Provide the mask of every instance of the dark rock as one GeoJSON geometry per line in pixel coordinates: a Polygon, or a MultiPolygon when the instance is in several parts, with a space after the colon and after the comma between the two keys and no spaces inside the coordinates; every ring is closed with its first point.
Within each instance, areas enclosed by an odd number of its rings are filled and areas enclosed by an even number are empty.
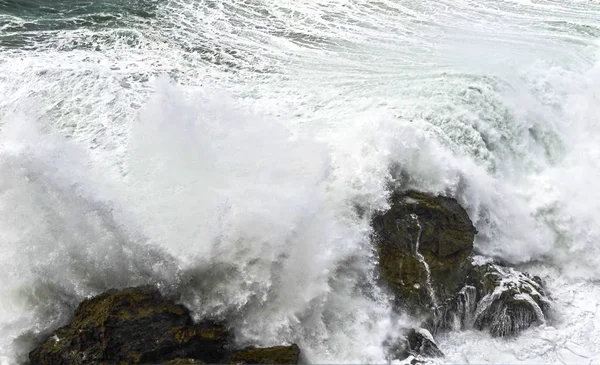
{"type": "Polygon", "coordinates": [[[426,357],[444,357],[443,351],[440,351],[431,334],[427,330],[423,329],[411,329],[408,334],[409,352],[415,356],[420,355],[426,357]]]}
{"type": "Polygon", "coordinates": [[[231,359],[231,364],[297,364],[299,360],[300,351],[298,346],[295,343],[290,346],[280,346],[265,348],[259,348],[249,347],[234,353],[231,359]]]}
{"type": "Polygon", "coordinates": [[[436,316],[432,321],[434,328],[449,328],[457,330],[472,327],[482,330],[487,330],[496,337],[515,335],[528,328],[535,323],[544,323],[550,307],[550,302],[546,295],[540,278],[508,268],[492,262],[472,264],[468,272],[467,283],[454,299],[447,302],[444,306],[437,308],[436,316]]]}
{"type": "Polygon", "coordinates": [[[411,356],[417,359],[428,358],[435,358],[444,357],[443,352],[439,349],[430,332],[425,329],[418,329],[410,328],[401,339],[383,344],[388,346],[388,360],[403,360],[411,356]]]}
{"type": "Polygon", "coordinates": [[[436,196],[411,191],[403,193],[397,193],[392,196],[390,210],[373,218],[375,242],[379,258],[381,277],[396,295],[397,303],[414,314],[425,314],[432,308],[455,296],[464,284],[469,263],[467,259],[472,252],[474,237],[476,231],[467,213],[455,199],[436,196]],[[428,284],[427,268],[419,257],[419,253],[430,268],[430,276],[428,284]]]}
{"type": "Polygon", "coordinates": [[[504,336],[516,334],[526,329],[536,322],[543,323],[550,306],[550,302],[545,295],[540,278],[492,263],[474,266],[473,271],[474,284],[477,288],[480,298],[474,313],[473,322],[474,327],[480,329],[488,329],[493,336],[504,336]]]}
{"type": "Polygon", "coordinates": [[[110,290],[96,297],[83,301],[76,310],[71,324],[57,330],[29,355],[31,364],[86,364],[109,363],[161,363],[176,358],[191,358],[210,363],[216,363],[222,361],[226,355],[225,347],[229,339],[229,331],[223,324],[211,322],[194,323],[188,309],[165,298],[153,287],[141,287],[121,290],[110,290]]]}
{"type": "Polygon", "coordinates": [[[472,327],[489,330],[493,336],[515,335],[536,322],[543,322],[549,307],[549,302],[544,293],[541,279],[492,263],[474,263],[472,252],[476,231],[465,210],[453,199],[410,191],[393,195],[391,199],[391,209],[373,218],[374,242],[378,253],[380,277],[393,293],[397,307],[414,315],[425,316],[423,325],[434,333],[441,329],[460,329],[472,327]]]}

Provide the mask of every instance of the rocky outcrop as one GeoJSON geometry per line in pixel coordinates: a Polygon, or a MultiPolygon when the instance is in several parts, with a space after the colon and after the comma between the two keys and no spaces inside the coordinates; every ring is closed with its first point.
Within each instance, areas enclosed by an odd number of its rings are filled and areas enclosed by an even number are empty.
{"type": "MultiPolygon", "coordinates": [[[[379,260],[380,279],[394,294],[397,308],[425,318],[421,328],[397,334],[400,338],[386,343],[390,360],[401,360],[412,356],[415,361],[425,358],[443,356],[432,335],[441,329],[475,328],[488,331],[495,336],[514,335],[534,324],[544,322],[550,303],[545,295],[542,281],[538,278],[489,261],[475,259],[472,252],[476,231],[466,212],[455,199],[411,191],[392,195],[390,210],[373,217],[374,241],[379,260]]],[[[96,297],[83,301],[78,307],[70,324],[57,330],[29,354],[31,365],[78,364],[197,364],[210,363],[253,364],[295,364],[299,362],[300,351],[298,345],[236,349],[229,330],[224,324],[210,321],[194,323],[188,309],[164,297],[153,286],[108,291],[96,297]]]]}
{"type": "Polygon", "coordinates": [[[455,199],[411,191],[392,195],[391,209],[373,218],[374,240],[379,259],[380,278],[394,293],[397,307],[412,314],[427,317],[423,325],[434,333],[441,329],[452,329],[475,328],[489,331],[494,336],[514,335],[527,328],[534,323],[544,321],[549,305],[540,279],[494,263],[481,263],[473,259],[473,243],[476,232],[467,213],[455,199]]]}
{"type": "Polygon", "coordinates": [[[503,336],[516,334],[527,328],[532,324],[545,322],[545,314],[549,311],[550,303],[545,294],[542,283],[540,278],[492,263],[473,266],[475,280],[472,284],[477,286],[477,291],[480,298],[473,314],[472,323],[477,329],[488,329],[493,336],[503,336]]]}
{"type": "Polygon", "coordinates": [[[300,351],[297,345],[294,344],[290,346],[279,346],[267,348],[259,348],[249,347],[234,353],[231,359],[231,364],[297,364],[299,360],[300,351]]]}
{"type": "Polygon", "coordinates": [[[472,263],[465,284],[453,300],[448,301],[445,305],[438,308],[433,322],[436,328],[450,328],[456,330],[473,327],[480,330],[486,330],[496,337],[515,335],[528,328],[535,323],[545,323],[546,315],[550,309],[550,302],[544,291],[541,278],[520,272],[493,262],[485,263],[472,263]]]}
{"type": "Polygon", "coordinates": [[[421,359],[445,357],[443,353],[438,347],[432,335],[428,330],[421,328],[411,328],[399,339],[395,341],[389,341],[383,345],[387,347],[388,356],[387,357],[389,361],[398,360],[403,360],[409,357],[413,357],[417,361],[421,359]]]}
{"type": "Polygon", "coordinates": [[[373,218],[373,225],[381,275],[386,284],[390,286],[396,296],[398,304],[414,314],[421,314],[427,312],[449,299],[454,297],[464,284],[469,264],[468,258],[472,251],[474,238],[476,231],[467,213],[455,199],[444,197],[436,197],[414,191],[391,196],[392,204],[390,210],[373,218]]]}
{"type": "MultiPolygon", "coordinates": [[[[158,290],[152,287],[139,287],[120,290],[110,290],[96,297],[83,301],[76,310],[71,324],[57,330],[48,338],[29,354],[31,365],[78,364],[114,364],[118,363],[137,364],[179,364],[226,363],[231,356],[232,346],[232,337],[227,327],[223,324],[210,321],[194,323],[188,309],[162,296],[158,290]]],[[[270,354],[281,355],[283,351],[266,352],[270,354]]],[[[292,358],[282,356],[274,359],[285,359],[292,358]]],[[[294,345],[297,354],[299,348],[294,345]]]]}

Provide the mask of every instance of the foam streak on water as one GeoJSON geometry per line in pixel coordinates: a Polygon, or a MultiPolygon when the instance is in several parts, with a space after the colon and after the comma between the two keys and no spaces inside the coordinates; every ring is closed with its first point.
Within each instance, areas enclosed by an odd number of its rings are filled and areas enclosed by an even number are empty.
{"type": "Polygon", "coordinates": [[[600,89],[600,5],[593,1],[541,0],[415,1],[411,0],[225,1],[202,0],[51,2],[32,0],[0,2],[0,264],[0,362],[10,364],[22,360],[37,336],[64,323],[78,300],[111,287],[152,283],[180,294],[197,316],[226,316],[234,322],[240,344],[266,345],[297,341],[310,362],[384,362],[382,342],[410,320],[390,310],[389,297],[373,283],[375,263],[369,243],[369,215],[386,207],[391,186],[453,195],[466,207],[479,232],[476,244],[478,252],[543,276],[555,301],[555,312],[545,325],[526,331],[518,340],[495,341],[478,332],[452,333],[438,342],[450,362],[592,363],[600,361],[600,329],[596,324],[600,303],[600,192],[595,183],[600,180],[600,89]]]}

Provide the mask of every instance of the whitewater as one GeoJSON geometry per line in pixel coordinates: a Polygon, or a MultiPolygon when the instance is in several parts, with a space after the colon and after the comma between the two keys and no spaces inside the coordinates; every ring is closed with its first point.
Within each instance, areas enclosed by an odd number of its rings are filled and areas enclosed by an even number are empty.
{"type": "Polygon", "coordinates": [[[600,2],[580,0],[293,0],[88,0],[0,0],[0,328],[0,364],[23,364],[36,339],[66,323],[79,301],[113,287],[153,284],[180,297],[197,318],[229,318],[239,344],[275,345],[296,342],[309,363],[386,363],[382,342],[416,319],[392,311],[391,296],[376,284],[376,260],[370,241],[372,214],[386,209],[391,190],[411,188],[454,197],[464,206],[478,231],[476,253],[542,277],[553,303],[549,319],[514,338],[496,338],[476,330],[447,332],[436,337],[446,363],[505,363],[600,364],[600,2]]]}

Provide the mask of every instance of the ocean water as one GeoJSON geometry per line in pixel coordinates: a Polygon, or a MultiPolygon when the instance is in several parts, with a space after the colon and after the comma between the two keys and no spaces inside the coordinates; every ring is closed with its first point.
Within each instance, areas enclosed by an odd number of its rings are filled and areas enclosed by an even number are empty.
{"type": "Polygon", "coordinates": [[[517,338],[499,339],[477,331],[450,332],[437,337],[447,363],[600,363],[600,35],[600,2],[578,0],[384,0],[380,1],[332,0],[111,0],[0,0],[0,335],[0,364],[22,363],[35,340],[66,322],[79,300],[110,288],[152,283],[179,295],[198,317],[229,318],[240,344],[272,345],[296,341],[309,363],[385,363],[384,340],[415,320],[392,312],[389,295],[374,283],[376,265],[369,239],[371,214],[386,208],[393,188],[410,188],[457,197],[478,229],[476,252],[543,277],[554,306],[546,324],[528,329],[517,338]]]}

